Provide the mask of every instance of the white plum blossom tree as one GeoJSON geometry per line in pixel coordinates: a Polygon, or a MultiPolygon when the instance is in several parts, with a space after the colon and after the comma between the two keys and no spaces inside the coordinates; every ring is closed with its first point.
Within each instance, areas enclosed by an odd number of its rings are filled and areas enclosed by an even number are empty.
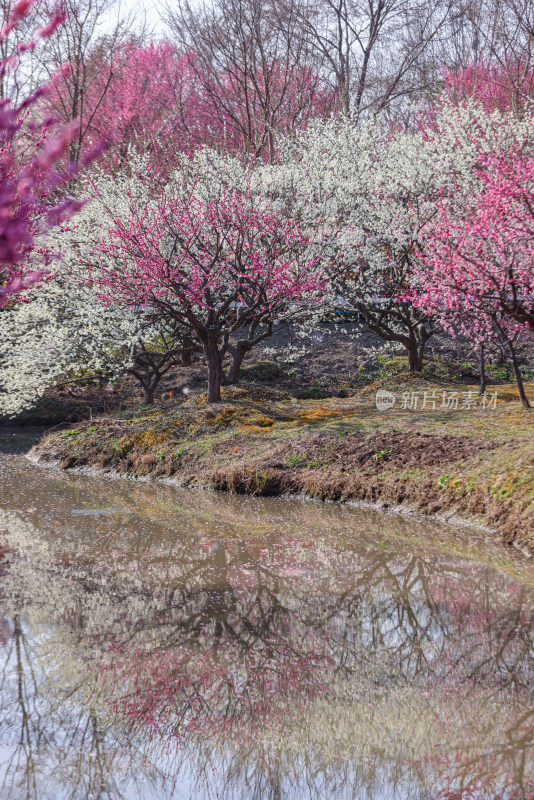
{"type": "Polygon", "coordinates": [[[53,280],[44,284],[34,296],[28,296],[0,314],[0,336],[6,347],[0,367],[0,414],[5,418],[10,418],[31,407],[52,387],[59,383],[84,382],[99,375],[110,381],[126,373],[133,375],[142,386],[145,403],[154,402],[154,393],[161,378],[176,362],[183,350],[182,344],[149,317],[148,313],[141,313],[117,305],[106,307],[99,301],[93,288],[80,282],[71,275],[59,275],[53,280]]]}
{"type": "Polygon", "coordinates": [[[476,167],[481,141],[488,152],[506,137],[515,140],[532,138],[531,119],[518,118],[507,112],[489,112],[472,100],[458,105],[445,100],[439,106],[414,113],[414,124],[410,130],[392,129],[389,123],[377,118],[364,122],[345,118],[314,122],[282,145],[279,164],[260,167],[256,174],[259,190],[270,194],[278,204],[291,206],[302,228],[323,241],[323,263],[327,279],[324,308],[309,318],[310,325],[328,311],[339,307],[356,312],[364,325],[387,342],[396,343],[406,348],[410,370],[420,371],[426,343],[434,332],[433,320],[424,309],[407,299],[416,288],[421,275],[421,261],[437,206],[437,200],[461,187],[470,192],[477,180],[476,167]]]}

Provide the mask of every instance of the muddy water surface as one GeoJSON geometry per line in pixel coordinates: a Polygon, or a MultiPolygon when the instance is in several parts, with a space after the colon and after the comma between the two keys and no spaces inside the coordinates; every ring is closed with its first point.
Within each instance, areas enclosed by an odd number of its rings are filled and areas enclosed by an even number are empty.
{"type": "Polygon", "coordinates": [[[172,798],[241,798],[245,800],[344,798],[383,800],[534,798],[534,563],[470,532],[374,511],[294,500],[241,498],[126,480],[89,477],[41,469],[22,458],[35,432],[0,432],[0,797],[4,800],[165,800],[172,798]]]}

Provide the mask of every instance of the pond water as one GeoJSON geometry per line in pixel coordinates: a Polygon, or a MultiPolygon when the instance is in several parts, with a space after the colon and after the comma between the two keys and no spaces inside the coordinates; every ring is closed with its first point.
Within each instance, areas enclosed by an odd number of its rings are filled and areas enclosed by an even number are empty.
{"type": "Polygon", "coordinates": [[[33,432],[0,431],[0,797],[4,800],[169,800],[173,798],[268,800],[320,798],[435,800],[534,798],[534,562],[464,530],[368,510],[295,500],[242,498],[119,479],[97,478],[42,469],[22,458],[33,432]]]}

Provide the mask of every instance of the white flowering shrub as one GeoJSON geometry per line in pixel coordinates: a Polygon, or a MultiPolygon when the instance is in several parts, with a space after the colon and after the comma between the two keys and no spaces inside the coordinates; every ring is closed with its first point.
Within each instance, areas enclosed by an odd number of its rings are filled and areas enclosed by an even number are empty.
{"type": "Polygon", "coordinates": [[[402,345],[408,353],[410,369],[420,369],[426,343],[434,331],[433,322],[424,311],[403,298],[416,289],[421,273],[419,256],[425,247],[429,229],[436,211],[436,199],[461,186],[465,192],[473,192],[479,180],[476,169],[481,140],[489,152],[498,147],[505,147],[507,138],[514,142],[532,139],[531,120],[496,111],[491,113],[472,101],[459,106],[444,102],[440,107],[415,114],[416,121],[410,130],[393,130],[379,118],[364,122],[339,118],[315,122],[283,143],[279,164],[262,166],[256,173],[258,190],[270,194],[279,205],[292,207],[304,230],[312,231],[324,246],[323,264],[328,280],[325,305],[320,312],[309,316],[308,325],[313,326],[329,309],[355,311],[364,325],[384,340],[402,345]]]}
{"type": "Polygon", "coordinates": [[[96,375],[112,380],[127,372],[137,378],[145,391],[145,401],[152,402],[154,391],[159,380],[181,351],[177,342],[144,314],[117,306],[105,307],[98,299],[93,289],[80,283],[71,276],[62,275],[40,287],[33,296],[0,313],[0,334],[5,349],[0,365],[0,415],[9,418],[33,406],[48,389],[60,383],[73,381],[82,383],[96,375]]]}

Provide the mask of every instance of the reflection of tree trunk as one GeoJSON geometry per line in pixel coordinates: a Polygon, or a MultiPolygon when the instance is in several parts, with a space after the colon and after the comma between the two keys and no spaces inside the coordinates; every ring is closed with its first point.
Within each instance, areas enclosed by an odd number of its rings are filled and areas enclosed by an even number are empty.
{"type": "MultiPolygon", "coordinates": [[[[24,776],[29,796],[35,790],[35,766],[33,757],[31,733],[31,719],[27,707],[27,702],[25,694],[24,679],[23,651],[25,647],[23,641],[24,636],[21,625],[19,614],[14,614],[13,619],[13,631],[12,636],[15,650],[17,683],[17,701],[21,715],[20,732],[18,748],[22,753],[26,763],[24,776]]],[[[20,753],[14,752],[13,761],[17,755],[20,759],[20,753]]],[[[30,673],[30,680],[34,681],[34,675],[30,673]]],[[[38,728],[35,735],[39,736],[41,732],[38,728]]]]}
{"type": "Polygon", "coordinates": [[[279,771],[277,769],[277,774],[272,778],[272,782],[271,786],[272,790],[272,800],[281,800],[282,797],[281,782],[279,771]]]}
{"type": "Polygon", "coordinates": [[[223,637],[224,630],[227,626],[230,609],[227,606],[225,594],[233,591],[228,579],[228,569],[226,549],[217,543],[214,554],[213,587],[211,594],[211,611],[215,619],[215,624],[214,633],[216,646],[219,645],[223,637]]]}
{"type": "Polygon", "coordinates": [[[14,624],[13,635],[16,656],[17,688],[17,693],[18,701],[22,716],[20,744],[22,744],[25,738],[27,739],[30,737],[24,735],[25,731],[27,734],[28,716],[25,704],[24,694],[22,654],[21,641],[23,635],[20,623],[19,615],[15,615],[13,619],[14,624]]]}

